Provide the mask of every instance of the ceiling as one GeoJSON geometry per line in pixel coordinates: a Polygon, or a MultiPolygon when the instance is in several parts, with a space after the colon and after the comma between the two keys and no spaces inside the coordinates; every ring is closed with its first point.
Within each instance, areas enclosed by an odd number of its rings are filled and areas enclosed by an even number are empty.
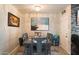
{"type": "Polygon", "coordinates": [[[42,13],[58,13],[62,11],[63,9],[64,11],[64,8],[69,4],[35,4],[37,5],[33,4],[15,4],[14,6],[22,13],[32,13],[36,12],[34,8],[36,7],[34,6],[40,6],[41,8],[39,12],[42,13]]]}

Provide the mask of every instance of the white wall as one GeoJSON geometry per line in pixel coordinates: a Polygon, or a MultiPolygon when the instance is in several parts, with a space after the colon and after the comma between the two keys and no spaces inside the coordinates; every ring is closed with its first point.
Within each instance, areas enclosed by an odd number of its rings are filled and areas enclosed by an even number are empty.
{"type": "Polygon", "coordinates": [[[48,13],[37,13],[39,14],[33,13],[28,14],[30,13],[26,13],[25,16],[25,32],[27,32],[30,36],[34,35],[34,31],[31,31],[31,17],[49,17],[49,30],[47,31],[38,31],[43,33],[41,34],[45,36],[46,35],[48,35],[45,33],[50,32],[53,34],[59,34],[59,30],[58,32],[59,28],[59,15],[58,14],[48,13]]]}
{"type": "Polygon", "coordinates": [[[5,44],[3,45],[3,43],[5,43],[6,37],[3,36],[6,36],[6,34],[4,34],[5,33],[5,27],[4,27],[4,23],[5,21],[3,20],[4,19],[4,16],[3,15],[4,15],[4,8],[3,5],[0,5],[0,13],[1,15],[0,15],[0,55],[3,50],[5,46],[5,44]],[[3,46],[2,45],[3,45],[3,46]],[[3,47],[4,46],[4,47],[3,47]]]}
{"type": "Polygon", "coordinates": [[[60,19],[61,17],[60,22],[61,25],[60,26],[61,31],[60,29],[60,43],[61,47],[65,49],[70,55],[71,53],[71,5],[67,6],[65,9],[66,11],[63,15],[62,13],[60,19]]]}
{"type": "Polygon", "coordinates": [[[18,12],[18,11],[14,6],[10,5],[0,5],[0,53],[2,53],[2,54],[6,52],[8,53],[12,51],[18,44],[18,39],[21,35],[23,33],[22,29],[23,31],[24,20],[22,16],[24,16],[22,14],[18,12]],[[8,26],[8,12],[10,12],[15,15],[19,17],[20,17],[20,27],[12,27],[8,26]]]}

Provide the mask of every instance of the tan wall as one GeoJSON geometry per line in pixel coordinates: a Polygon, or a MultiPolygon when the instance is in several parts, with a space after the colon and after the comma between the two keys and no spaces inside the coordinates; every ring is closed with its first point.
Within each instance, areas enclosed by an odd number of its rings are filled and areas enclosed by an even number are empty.
{"type": "Polygon", "coordinates": [[[64,48],[70,55],[71,51],[71,5],[67,6],[67,8],[65,10],[67,11],[63,14],[61,14],[60,24],[61,22],[60,29],[61,29],[60,34],[60,43],[62,44],[60,44],[62,48],[64,48]]]}
{"type": "Polygon", "coordinates": [[[14,6],[10,5],[0,5],[0,53],[2,54],[11,52],[18,44],[18,39],[21,35],[22,33],[23,23],[24,25],[23,21],[24,23],[23,18],[21,14],[21,13],[18,12],[18,11],[14,6]],[[8,12],[10,12],[19,17],[20,17],[20,27],[9,27],[8,24],[8,12]]]}
{"type": "Polygon", "coordinates": [[[48,13],[41,13],[35,14],[37,13],[32,13],[30,14],[26,13],[25,18],[25,32],[27,32],[30,36],[34,35],[34,31],[31,31],[31,17],[49,17],[49,30],[47,31],[38,31],[43,33],[41,34],[44,35],[45,37],[47,32],[51,32],[53,34],[59,34],[59,30],[58,32],[59,28],[59,22],[60,24],[59,19],[59,15],[58,14],[54,14],[50,13],[52,14],[48,13]]]}

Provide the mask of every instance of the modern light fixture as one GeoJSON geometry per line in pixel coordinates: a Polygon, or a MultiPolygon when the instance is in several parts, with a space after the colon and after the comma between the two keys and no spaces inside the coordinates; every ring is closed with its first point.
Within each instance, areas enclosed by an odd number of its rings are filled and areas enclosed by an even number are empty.
{"type": "Polygon", "coordinates": [[[39,6],[35,6],[35,9],[37,12],[40,11],[41,7],[39,6]]]}

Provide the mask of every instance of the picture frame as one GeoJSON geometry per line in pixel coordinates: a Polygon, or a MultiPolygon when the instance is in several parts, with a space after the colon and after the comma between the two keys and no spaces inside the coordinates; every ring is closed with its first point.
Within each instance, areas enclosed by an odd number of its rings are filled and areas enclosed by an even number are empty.
{"type": "Polygon", "coordinates": [[[15,27],[19,27],[20,23],[20,18],[9,12],[8,13],[8,26],[15,27]]]}
{"type": "Polygon", "coordinates": [[[32,17],[31,20],[31,30],[34,31],[48,31],[49,29],[49,17],[32,17]]]}
{"type": "Polygon", "coordinates": [[[76,25],[79,26],[79,10],[77,10],[76,21],[76,25]]]}

